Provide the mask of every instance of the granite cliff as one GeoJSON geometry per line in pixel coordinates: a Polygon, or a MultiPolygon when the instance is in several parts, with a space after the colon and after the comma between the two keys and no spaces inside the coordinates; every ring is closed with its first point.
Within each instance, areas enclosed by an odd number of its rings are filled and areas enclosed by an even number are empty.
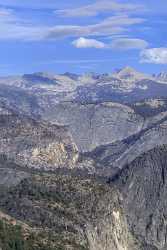
{"type": "Polygon", "coordinates": [[[78,157],[78,150],[66,128],[62,126],[58,126],[49,124],[41,121],[37,121],[31,118],[24,116],[19,115],[8,109],[2,106],[0,110],[0,154],[5,156],[9,160],[13,161],[17,164],[26,167],[31,168],[51,170],[57,168],[65,167],[72,168],[74,167],[78,157]]]}
{"type": "Polygon", "coordinates": [[[167,188],[166,184],[167,178],[167,146],[163,145],[165,146],[157,147],[141,155],[137,158],[130,164],[125,167],[125,168],[112,178],[112,186],[114,182],[123,195],[124,204],[125,212],[127,216],[130,229],[138,239],[146,242],[153,247],[158,250],[164,250],[167,248],[167,244],[166,219],[167,212],[166,205],[166,192],[167,188]]]}

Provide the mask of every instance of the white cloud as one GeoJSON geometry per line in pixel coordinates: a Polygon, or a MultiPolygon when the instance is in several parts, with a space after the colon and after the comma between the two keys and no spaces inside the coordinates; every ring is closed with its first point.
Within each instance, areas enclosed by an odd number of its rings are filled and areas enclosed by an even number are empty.
{"type": "Polygon", "coordinates": [[[116,34],[121,34],[127,30],[129,26],[142,23],[146,20],[140,18],[130,17],[127,15],[118,15],[107,18],[98,23],[89,25],[58,25],[52,26],[46,25],[48,26],[36,24],[30,20],[25,20],[17,16],[15,11],[8,9],[4,9],[0,8],[0,40],[4,39],[8,40],[12,39],[19,40],[42,40],[55,39],[67,37],[79,37],[102,36],[110,36],[116,34]]]}
{"type": "Polygon", "coordinates": [[[77,48],[95,48],[100,49],[105,48],[105,44],[104,43],[94,39],[87,39],[83,37],[81,37],[78,39],[73,41],[72,44],[77,48]]]}
{"type": "Polygon", "coordinates": [[[160,48],[156,48],[146,49],[141,52],[140,55],[141,60],[140,61],[141,63],[145,63],[162,64],[167,64],[167,49],[166,47],[162,47],[160,48]]]}
{"type": "Polygon", "coordinates": [[[63,37],[67,37],[88,36],[106,36],[115,34],[119,34],[127,30],[127,26],[128,27],[132,25],[143,23],[145,20],[141,18],[130,17],[126,15],[118,15],[120,16],[115,16],[107,18],[100,22],[96,24],[90,25],[81,26],[75,25],[77,26],[67,25],[61,25],[53,27],[48,30],[48,38],[52,38],[53,39],[63,37]]]}
{"type": "Polygon", "coordinates": [[[111,44],[102,42],[95,39],[89,39],[82,37],[80,37],[80,38],[73,41],[72,44],[77,48],[91,48],[104,49],[104,48],[120,50],[130,50],[135,49],[142,50],[148,47],[148,43],[145,40],[132,38],[122,38],[113,40],[111,44]]]}
{"type": "Polygon", "coordinates": [[[142,49],[146,49],[144,48],[148,47],[148,42],[144,41],[146,40],[131,38],[119,38],[121,39],[117,39],[112,42],[111,47],[114,49],[124,50],[137,49],[141,50],[142,49]]]}
{"type": "Polygon", "coordinates": [[[35,26],[28,21],[24,20],[21,19],[16,16],[14,11],[10,9],[3,9],[1,7],[0,12],[0,40],[8,40],[12,39],[25,40],[39,40],[44,38],[46,30],[49,30],[45,27],[35,26]]]}
{"type": "Polygon", "coordinates": [[[87,5],[76,8],[73,8],[61,10],[56,11],[59,15],[67,17],[72,17],[91,16],[95,16],[99,14],[99,13],[108,12],[123,12],[136,11],[140,9],[144,9],[143,5],[124,3],[120,3],[116,1],[112,0],[99,0],[92,4],[87,5]]]}

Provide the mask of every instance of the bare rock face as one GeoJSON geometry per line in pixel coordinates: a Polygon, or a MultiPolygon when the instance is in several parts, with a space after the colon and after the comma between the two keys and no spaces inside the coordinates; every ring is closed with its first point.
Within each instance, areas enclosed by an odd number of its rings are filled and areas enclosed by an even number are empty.
{"type": "Polygon", "coordinates": [[[127,139],[127,146],[125,152],[120,155],[122,156],[118,157],[118,158],[113,165],[122,167],[127,164],[131,162],[145,152],[146,152],[152,149],[157,146],[160,146],[164,144],[167,144],[167,120],[165,120],[158,124],[154,127],[147,130],[143,130],[140,134],[136,136],[138,138],[135,138],[135,136],[131,138],[129,138],[129,142],[127,139]]]}
{"type": "Polygon", "coordinates": [[[123,201],[125,210],[131,230],[137,238],[144,241],[148,244],[154,246],[158,250],[163,250],[167,249],[167,233],[166,229],[167,207],[167,146],[162,146],[145,153],[128,165],[119,173],[112,179],[116,186],[119,188],[123,195],[124,201],[123,201]]]}
{"type": "Polygon", "coordinates": [[[146,120],[145,126],[143,128],[140,132],[133,135],[121,141],[118,141],[107,145],[103,145],[98,147],[94,150],[83,155],[83,159],[87,161],[89,160],[90,164],[94,167],[92,170],[100,175],[107,176],[115,175],[114,174],[125,166],[130,163],[142,154],[158,146],[163,146],[161,145],[167,144],[167,122],[166,111],[163,115],[161,112],[161,114],[149,120],[151,121],[146,120]]]}
{"type": "Polygon", "coordinates": [[[73,136],[74,140],[78,147],[80,152],[85,152],[90,151],[100,145],[104,145],[110,143],[123,139],[131,135],[140,131],[144,124],[144,120],[142,116],[138,115],[130,108],[128,106],[110,102],[109,103],[93,104],[89,104],[85,105],[74,103],[68,102],[56,105],[53,109],[48,110],[44,113],[43,118],[57,124],[60,124],[68,126],[69,130],[73,136]]]}
{"type": "Polygon", "coordinates": [[[77,148],[72,139],[70,135],[64,127],[58,126],[36,121],[32,119],[7,112],[5,114],[3,109],[0,115],[0,154],[5,154],[8,158],[13,160],[16,164],[31,168],[51,170],[52,169],[64,167],[73,168],[78,158],[78,153],[77,148]]]}
{"type": "Polygon", "coordinates": [[[97,204],[99,211],[103,208],[104,215],[97,217],[93,224],[88,224],[87,227],[86,232],[89,244],[89,249],[92,250],[100,250],[104,249],[109,250],[127,250],[125,249],[132,250],[139,249],[139,244],[135,243],[136,241],[128,229],[128,227],[127,222],[122,209],[121,205],[120,203],[118,207],[115,203],[115,206],[113,207],[111,202],[115,201],[112,196],[112,201],[106,202],[106,199],[102,199],[102,201],[99,201],[99,204],[97,204]],[[102,207],[106,206],[106,208],[105,209],[102,207]],[[101,203],[103,202],[104,204],[101,203]]]}

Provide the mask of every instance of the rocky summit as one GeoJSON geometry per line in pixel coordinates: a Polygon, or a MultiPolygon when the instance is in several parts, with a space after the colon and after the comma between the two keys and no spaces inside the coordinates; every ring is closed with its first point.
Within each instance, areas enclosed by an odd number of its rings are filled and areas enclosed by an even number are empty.
{"type": "Polygon", "coordinates": [[[151,76],[141,73],[130,67],[126,67],[110,73],[101,74],[93,73],[88,73],[80,75],[68,72],[63,74],[54,74],[42,72],[0,78],[0,250],[162,250],[167,250],[167,213],[166,209],[167,179],[167,84],[165,73],[155,74],[151,76]]]}

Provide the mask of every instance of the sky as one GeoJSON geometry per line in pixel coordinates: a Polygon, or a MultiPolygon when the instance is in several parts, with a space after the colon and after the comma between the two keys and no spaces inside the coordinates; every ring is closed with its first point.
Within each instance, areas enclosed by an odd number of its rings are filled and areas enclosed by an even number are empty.
{"type": "Polygon", "coordinates": [[[137,70],[152,74],[167,70],[167,0],[161,0],[158,1],[148,0],[77,0],[10,0],[0,0],[0,75],[15,75],[43,71],[55,73],[74,72],[72,73],[95,72],[102,73],[111,72],[129,65],[137,70]]]}

